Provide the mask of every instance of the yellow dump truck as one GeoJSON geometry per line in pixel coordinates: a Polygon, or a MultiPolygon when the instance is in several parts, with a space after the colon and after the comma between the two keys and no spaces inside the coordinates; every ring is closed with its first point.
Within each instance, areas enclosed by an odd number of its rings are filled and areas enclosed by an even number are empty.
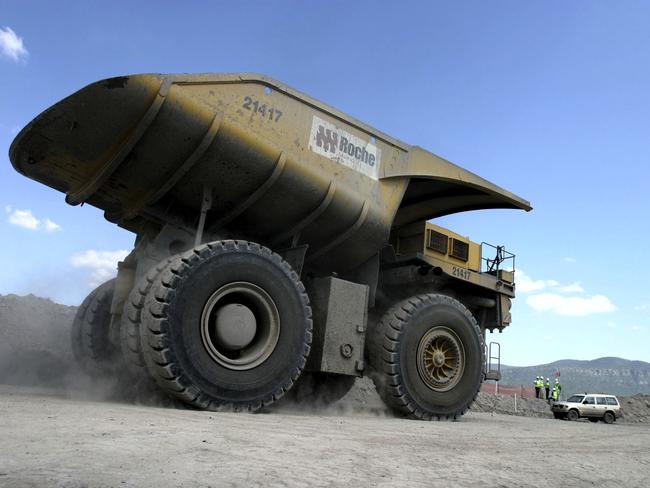
{"type": "Polygon", "coordinates": [[[128,370],[133,378],[152,378],[164,391],[193,406],[206,409],[258,410],[286,395],[332,402],[349,390],[358,376],[369,374],[383,400],[395,413],[417,419],[455,418],[467,411],[485,378],[494,376],[486,362],[485,331],[505,328],[510,322],[510,300],[515,296],[514,257],[502,247],[490,248],[428,222],[437,217],[469,210],[499,208],[531,210],[527,201],[417,146],[408,145],[270,78],[253,74],[206,74],[172,75],[145,74],[107,79],[87,86],[43,112],[18,134],[9,152],[15,170],[66,194],[67,204],[88,204],[104,210],[106,220],[136,234],[133,252],[118,266],[117,278],[98,287],[81,304],[73,325],[72,342],[76,360],[90,373],[128,370]]]}

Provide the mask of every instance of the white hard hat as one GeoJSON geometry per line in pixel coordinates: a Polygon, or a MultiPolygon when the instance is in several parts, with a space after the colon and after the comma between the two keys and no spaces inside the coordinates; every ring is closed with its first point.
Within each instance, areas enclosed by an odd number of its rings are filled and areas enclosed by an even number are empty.
{"type": "Polygon", "coordinates": [[[546,381],[550,381],[548,377],[547,376],[546,381]]]}

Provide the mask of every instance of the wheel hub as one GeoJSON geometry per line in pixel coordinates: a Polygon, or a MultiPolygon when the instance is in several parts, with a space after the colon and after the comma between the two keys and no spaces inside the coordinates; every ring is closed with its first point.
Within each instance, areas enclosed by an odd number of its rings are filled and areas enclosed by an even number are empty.
{"type": "Polygon", "coordinates": [[[278,341],[280,332],[280,320],[278,310],[271,296],[261,287],[249,282],[233,282],[218,288],[208,299],[201,314],[201,335],[203,344],[210,357],[220,365],[233,370],[248,370],[260,365],[272,354],[278,341]]]}
{"type": "Polygon", "coordinates": [[[250,344],[254,338],[257,330],[257,325],[254,313],[247,306],[237,303],[233,303],[225,305],[218,309],[216,316],[216,333],[217,341],[226,348],[232,350],[242,349],[250,344]]]}
{"type": "Polygon", "coordinates": [[[438,368],[442,367],[445,363],[446,358],[444,353],[440,351],[435,351],[433,354],[433,362],[434,366],[438,368]]]}
{"type": "Polygon", "coordinates": [[[437,326],[430,329],[422,336],[417,349],[417,367],[420,378],[431,389],[438,392],[447,391],[454,387],[461,379],[464,371],[465,361],[465,352],[461,341],[452,329],[442,326],[437,326]]]}

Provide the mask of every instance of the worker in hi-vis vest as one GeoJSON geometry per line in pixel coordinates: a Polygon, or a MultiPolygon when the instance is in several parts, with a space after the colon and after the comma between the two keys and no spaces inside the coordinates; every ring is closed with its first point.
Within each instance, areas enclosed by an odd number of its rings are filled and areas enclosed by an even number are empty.
{"type": "Polygon", "coordinates": [[[536,398],[539,398],[540,396],[540,391],[541,387],[540,382],[540,378],[541,377],[537,376],[534,383],[535,392],[536,398]]]}
{"type": "Polygon", "coordinates": [[[550,399],[550,380],[547,376],[545,383],[545,393],[546,393],[545,397],[547,400],[550,399]]]}

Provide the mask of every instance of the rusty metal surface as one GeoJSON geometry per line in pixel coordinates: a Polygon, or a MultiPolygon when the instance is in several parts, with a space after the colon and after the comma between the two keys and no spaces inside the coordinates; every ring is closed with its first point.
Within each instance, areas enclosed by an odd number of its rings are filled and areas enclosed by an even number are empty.
{"type": "Polygon", "coordinates": [[[108,220],[139,234],[168,223],[195,229],[205,188],[212,193],[212,205],[205,218],[205,234],[251,239],[271,246],[309,245],[306,261],[313,267],[334,270],[352,269],[371,257],[387,243],[391,227],[441,215],[479,208],[530,208],[528,202],[424,150],[405,144],[291,88],[261,75],[232,74],[162,75],[148,74],[114,78],[93,83],[46,110],[21,131],[12,144],[9,156],[16,171],[65,193],[68,204],[88,203],[104,210],[108,220]]]}

